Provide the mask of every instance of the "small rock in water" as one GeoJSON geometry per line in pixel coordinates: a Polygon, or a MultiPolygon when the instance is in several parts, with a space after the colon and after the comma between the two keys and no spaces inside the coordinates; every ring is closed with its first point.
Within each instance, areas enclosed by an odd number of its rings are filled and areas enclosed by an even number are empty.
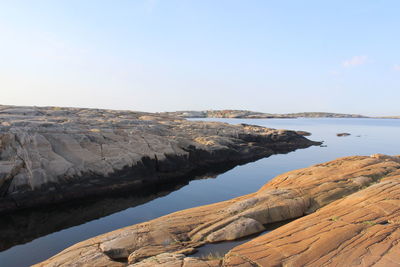
{"type": "Polygon", "coordinates": [[[348,133],[338,133],[336,134],[338,137],[342,137],[349,136],[352,134],[348,133]]]}

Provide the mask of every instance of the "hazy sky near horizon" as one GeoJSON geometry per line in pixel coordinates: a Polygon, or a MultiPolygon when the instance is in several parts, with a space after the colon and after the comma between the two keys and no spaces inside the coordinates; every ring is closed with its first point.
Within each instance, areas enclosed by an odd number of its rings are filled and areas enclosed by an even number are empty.
{"type": "Polygon", "coordinates": [[[400,0],[336,0],[332,1],[310,0],[299,1],[235,0],[133,0],[129,1],[93,0],[38,0],[34,1],[0,0],[0,104],[90,107],[150,111],[221,109],[244,109],[274,113],[310,111],[322,111],[379,115],[400,115],[400,15],[400,0]]]}

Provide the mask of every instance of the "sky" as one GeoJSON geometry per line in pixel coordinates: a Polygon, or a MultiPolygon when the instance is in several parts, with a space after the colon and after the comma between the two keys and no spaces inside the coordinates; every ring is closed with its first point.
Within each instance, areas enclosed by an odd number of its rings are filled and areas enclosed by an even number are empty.
{"type": "Polygon", "coordinates": [[[135,110],[155,112],[162,111],[220,109],[244,109],[272,113],[284,113],[310,111],[353,113],[369,115],[400,115],[400,15],[400,1],[396,0],[290,0],[271,1],[265,0],[93,0],[0,0],[0,104],[21,105],[86,107],[135,110]]]}

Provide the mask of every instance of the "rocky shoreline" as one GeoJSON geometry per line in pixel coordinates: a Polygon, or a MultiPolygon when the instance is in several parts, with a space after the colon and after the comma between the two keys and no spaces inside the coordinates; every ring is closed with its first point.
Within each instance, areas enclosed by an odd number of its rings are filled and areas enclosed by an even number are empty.
{"type": "Polygon", "coordinates": [[[88,198],[69,201],[65,203],[57,203],[53,205],[48,205],[15,211],[5,214],[0,223],[0,252],[8,249],[14,246],[27,243],[37,238],[75,226],[79,225],[131,208],[141,205],[153,200],[167,195],[187,185],[191,180],[208,179],[212,179],[238,165],[233,163],[221,166],[213,170],[210,169],[203,172],[198,172],[182,177],[178,177],[165,183],[159,184],[150,184],[137,190],[130,188],[126,190],[117,190],[113,195],[111,191],[98,197],[94,196],[88,198]]]}
{"type": "Polygon", "coordinates": [[[400,156],[378,155],[348,157],[289,172],[278,176],[254,193],[222,202],[181,211],[146,222],[121,229],[81,242],[65,250],[37,266],[129,266],[307,266],[397,266],[400,262],[400,223],[398,219],[400,215],[400,156]],[[288,224],[234,248],[222,258],[214,259],[204,259],[189,257],[197,247],[210,243],[232,240],[263,231],[268,224],[300,217],[288,224]]]}
{"type": "Polygon", "coordinates": [[[0,106],[0,213],[89,197],[102,196],[115,192],[139,190],[146,186],[165,183],[198,173],[220,168],[224,165],[240,164],[278,153],[284,153],[318,144],[293,131],[271,129],[249,125],[232,125],[214,122],[195,122],[172,116],[140,112],[77,108],[0,106]]]}

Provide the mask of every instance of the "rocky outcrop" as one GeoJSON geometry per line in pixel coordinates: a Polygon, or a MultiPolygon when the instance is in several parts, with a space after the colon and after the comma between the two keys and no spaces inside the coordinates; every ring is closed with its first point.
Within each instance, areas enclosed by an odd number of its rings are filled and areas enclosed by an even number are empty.
{"type": "Polygon", "coordinates": [[[112,191],[133,190],[149,184],[160,183],[186,175],[194,171],[205,170],[227,163],[243,163],[276,153],[283,153],[315,144],[295,132],[245,125],[234,125],[212,122],[194,122],[174,117],[139,112],[89,109],[46,107],[24,107],[0,106],[0,212],[5,211],[97,195],[103,195],[112,191]]]}
{"type": "Polygon", "coordinates": [[[166,114],[180,117],[189,118],[231,118],[254,119],[282,118],[368,118],[366,116],[355,114],[330,113],[326,112],[309,112],[295,113],[281,114],[267,113],[257,112],[245,110],[207,110],[205,111],[186,111],[166,112],[161,114],[166,114]]]}
{"type": "MultiPolygon", "coordinates": [[[[315,215],[332,206],[338,205],[336,211],[343,209],[340,218],[344,217],[354,206],[355,213],[372,203],[368,200],[369,193],[362,198],[365,187],[378,188],[375,195],[381,199],[386,195],[392,209],[383,209],[372,217],[366,214],[368,209],[359,217],[364,220],[376,223],[394,218],[392,214],[400,204],[400,200],[396,196],[400,182],[400,157],[393,157],[382,155],[374,155],[369,157],[365,156],[348,157],[302,169],[289,172],[276,177],[264,186],[257,192],[227,201],[181,211],[147,222],[120,229],[79,243],[65,250],[38,266],[50,266],[90,265],[99,266],[126,266],[130,264],[142,265],[164,253],[170,253],[168,257],[162,257],[172,260],[163,262],[164,266],[182,266],[184,259],[177,254],[191,254],[194,248],[209,243],[237,239],[264,230],[265,225],[276,222],[306,216],[299,221],[304,223],[310,215],[316,225],[312,232],[306,229],[314,224],[303,224],[296,220],[286,226],[292,231],[280,231],[283,227],[268,233],[269,238],[260,237],[254,240],[262,240],[261,243],[251,241],[232,250],[219,264],[234,266],[269,266],[268,255],[274,253],[278,263],[280,255],[296,255],[302,251],[297,249],[300,236],[293,240],[291,249],[290,237],[295,236],[298,230],[311,236],[310,243],[304,242],[304,251],[307,251],[306,247],[326,233],[325,241],[335,243],[326,245],[328,251],[334,247],[340,248],[340,238],[330,234],[324,227],[337,221],[332,212],[320,217],[315,215]],[[288,244],[281,250],[274,251],[274,246],[268,245],[269,240],[276,240],[282,244],[288,244]],[[347,196],[353,200],[340,205],[336,202],[347,196]],[[277,232],[282,238],[270,238],[277,232]],[[264,252],[267,246],[270,250],[267,255],[264,252]],[[257,259],[263,259],[267,259],[258,264],[257,259]],[[388,191],[378,194],[384,188],[388,191]],[[257,249],[258,243],[263,248],[257,249]],[[326,218],[331,219],[328,224],[326,218]]],[[[350,227],[344,231],[349,237],[355,228],[350,227]]],[[[315,249],[323,249],[324,245],[320,242],[315,249]]],[[[194,259],[202,264],[208,260],[194,259]]],[[[311,251],[306,258],[310,259],[314,255],[311,251]]],[[[351,216],[343,222],[350,223],[351,216]]],[[[379,204],[374,209],[379,210],[379,204]]]]}
{"type": "MultiPolygon", "coordinates": [[[[340,200],[334,202],[312,214],[295,221],[233,249],[224,258],[224,266],[389,266],[400,266],[400,171],[394,171],[369,187],[340,200]]],[[[365,178],[360,178],[355,182],[366,181],[365,178]]]]}

